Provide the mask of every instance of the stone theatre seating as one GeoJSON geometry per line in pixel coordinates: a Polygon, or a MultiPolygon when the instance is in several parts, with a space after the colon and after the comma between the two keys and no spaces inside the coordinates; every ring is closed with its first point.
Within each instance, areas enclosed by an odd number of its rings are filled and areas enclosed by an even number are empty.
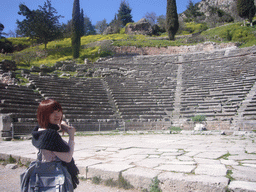
{"type": "Polygon", "coordinates": [[[29,122],[36,123],[36,109],[41,99],[50,98],[58,100],[63,107],[65,118],[68,122],[76,126],[79,131],[116,129],[124,122],[133,122],[138,127],[149,122],[158,122],[165,123],[169,128],[175,122],[187,128],[191,121],[191,117],[198,115],[206,116],[208,126],[214,129],[237,129],[241,127],[247,130],[255,129],[256,119],[256,47],[240,49],[228,49],[211,52],[204,52],[179,55],[145,56],[131,56],[117,57],[97,62],[93,64],[98,76],[94,78],[62,78],[46,76],[44,77],[31,74],[27,75],[33,89],[28,87],[0,84],[1,98],[0,110],[2,114],[10,114],[14,120],[15,130],[24,130],[16,132],[25,132],[32,127],[25,129],[29,122]]]}

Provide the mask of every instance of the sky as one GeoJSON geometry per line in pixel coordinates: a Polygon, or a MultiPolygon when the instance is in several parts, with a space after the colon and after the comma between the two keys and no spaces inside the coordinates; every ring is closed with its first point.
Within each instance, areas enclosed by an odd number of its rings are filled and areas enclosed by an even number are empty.
{"type": "MultiPolygon", "coordinates": [[[[11,29],[14,33],[17,27],[16,20],[22,21],[26,17],[18,15],[19,7],[20,3],[24,4],[31,10],[35,10],[39,8],[39,5],[43,6],[46,0],[0,0],[0,21],[5,27],[3,31],[5,33],[9,33],[11,29]]],[[[106,19],[108,24],[112,21],[120,6],[121,0],[80,0],[80,8],[84,10],[84,14],[88,16],[94,26],[100,20],[106,19]]],[[[166,13],[167,0],[126,0],[132,10],[131,14],[135,22],[139,21],[147,13],[155,12],[157,16],[165,15],[166,13]]],[[[51,0],[52,6],[55,8],[59,15],[64,16],[59,20],[61,24],[66,22],[72,19],[72,14],[73,4],[74,0],[51,0]]],[[[176,0],[177,6],[177,12],[181,13],[186,10],[187,5],[189,0],[176,0]]],[[[193,0],[194,3],[200,2],[202,0],[193,0]]]]}

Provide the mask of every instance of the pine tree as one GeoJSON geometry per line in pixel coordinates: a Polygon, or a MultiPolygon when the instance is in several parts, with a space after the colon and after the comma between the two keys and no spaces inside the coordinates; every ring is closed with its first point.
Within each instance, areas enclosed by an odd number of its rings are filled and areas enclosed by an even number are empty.
{"type": "Polygon", "coordinates": [[[176,0],[167,0],[167,5],[166,22],[166,31],[168,32],[169,40],[173,40],[175,39],[175,35],[177,32],[179,28],[179,24],[177,11],[176,0]]]}
{"type": "Polygon", "coordinates": [[[195,5],[194,2],[191,0],[188,1],[187,9],[188,10],[184,11],[185,16],[188,18],[187,20],[193,21],[197,18],[195,17],[201,16],[204,14],[202,13],[201,13],[199,8],[196,3],[195,5]]]}
{"type": "Polygon", "coordinates": [[[93,26],[89,17],[85,15],[84,20],[85,34],[86,35],[95,35],[96,34],[95,27],[93,26]]]}
{"type": "Polygon", "coordinates": [[[80,13],[80,5],[79,0],[74,0],[72,16],[72,38],[71,36],[72,44],[72,48],[73,58],[75,59],[79,57],[79,54],[81,42],[81,30],[80,13]]]}
{"type": "Polygon", "coordinates": [[[256,10],[255,3],[254,5],[254,0],[237,0],[237,8],[238,14],[241,18],[248,19],[251,24],[252,27],[252,20],[255,14],[256,10]]]}
{"type": "Polygon", "coordinates": [[[134,22],[132,19],[131,10],[132,12],[131,7],[130,9],[128,2],[127,4],[125,0],[122,0],[120,6],[119,10],[118,11],[118,15],[117,13],[118,20],[122,22],[122,25],[123,27],[126,26],[127,23],[134,22]]]}
{"type": "Polygon", "coordinates": [[[45,49],[47,48],[47,44],[48,42],[56,39],[61,37],[62,36],[61,27],[59,23],[59,18],[61,17],[60,15],[56,15],[57,13],[56,9],[52,7],[51,2],[52,1],[48,0],[44,3],[44,6],[39,6],[39,9],[35,10],[31,10],[24,4],[20,4],[19,6],[20,12],[19,10],[18,14],[26,17],[27,18],[22,21],[17,21],[18,29],[20,33],[24,36],[29,37],[32,39],[34,39],[39,43],[44,43],[45,47],[45,49]]]}

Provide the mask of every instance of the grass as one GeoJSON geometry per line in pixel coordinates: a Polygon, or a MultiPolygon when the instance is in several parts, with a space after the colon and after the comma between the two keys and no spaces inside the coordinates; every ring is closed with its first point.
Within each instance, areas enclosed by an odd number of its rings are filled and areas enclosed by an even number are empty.
{"type": "Polygon", "coordinates": [[[16,163],[17,162],[15,158],[14,158],[10,155],[8,159],[7,158],[7,162],[13,164],[11,163],[16,163]]]}
{"type": "Polygon", "coordinates": [[[27,37],[18,37],[14,38],[12,37],[7,39],[12,43],[12,45],[16,46],[21,45],[22,45],[26,47],[32,46],[32,45],[36,42],[31,40],[27,37]]]}
{"type": "Polygon", "coordinates": [[[27,84],[28,82],[29,84],[29,80],[21,75],[21,73],[16,73],[15,76],[16,80],[17,78],[19,82],[18,83],[18,84],[23,86],[27,84]]]}
{"type": "Polygon", "coordinates": [[[122,175],[122,174],[120,171],[118,178],[117,185],[118,183],[118,188],[129,189],[133,189],[134,187],[125,179],[124,178],[122,175]]]}
{"type": "Polygon", "coordinates": [[[175,127],[173,126],[169,128],[171,131],[181,131],[183,130],[179,127],[175,127]]]}
{"type": "Polygon", "coordinates": [[[217,159],[217,160],[221,159],[228,160],[228,157],[232,155],[228,152],[229,153],[227,153],[222,156],[218,158],[217,159]]]}
{"type": "MultiPolygon", "coordinates": [[[[85,58],[89,59],[91,62],[95,62],[99,58],[113,55],[113,46],[125,46],[148,47],[165,47],[170,46],[193,45],[198,42],[206,41],[223,42],[238,42],[242,48],[256,45],[256,28],[254,27],[242,26],[242,23],[233,23],[218,27],[206,30],[207,29],[207,25],[203,23],[186,23],[186,27],[182,34],[190,34],[203,31],[199,37],[194,37],[187,39],[186,37],[182,38],[178,38],[174,41],[165,40],[168,34],[164,33],[159,37],[152,37],[141,35],[114,34],[106,35],[92,35],[81,37],[81,44],[80,57],[74,61],[77,63],[83,63],[85,58]]],[[[5,54],[0,54],[0,61],[4,59],[15,60],[18,65],[18,68],[30,69],[32,65],[37,67],[43,64],[48,66],[52,66],[57,62],[67,60],[72,60],[71,38],[66,38],[50,42],[47,45],[47,50],[44,49],[44,45],[32,46],[35,43],[24,37],[22,38],[7,38],[14,45],[24,45],[24,47],[29,47],[22,51],[11,54],[3,55],[5,54]]]]}
{"type": "MultiPolygon", "coordinates": [[[[104,183],[106,186],[112,187],[116,187],[126,189],[133,189],[134,187],[123,177],[121,172],[120,172],[117,180],[115,180],[112,178],[107,179],[104,183]]],[[[101,177],[100,176],[96,176],[92,178],[92,183],[96,184],[100,184],[102,181],[101,177]]]]}
{"type": "Polygon", "coordinates": [[[233,171],[231,170],[227,170],[226,178],[227,178],[231,181],[236,180],[232,177],[233,171]]]}
{"type": "Polygon", "coordinates": [[[229,24],[204,31],[201,35],[205,37],[207,41],[208,40],[218,42],[236,42],[240,43],[241,46],[239,47],[249,47],[255,45],[256,45],[256,37],[255,39],[256,32],[256,28],[254,27],[242,26],[242,23],[238,22],[239,23],[235,23],[229,24]]]}
{"type": "Polygon", "coordinates": [[[14,159],[11,155],[6,159],[0,159],[0,163],[4,165],[9,164],[13,164],[17,162],[15,158],[14,159]]]}
{"type": "Polygon", "coordinates": [[[152,185],[151,183],[149,192],[160,192],[163,191],[159,188],[159,184],[160,182],[157,177],[154,177],[152,180],[152,185]]]}

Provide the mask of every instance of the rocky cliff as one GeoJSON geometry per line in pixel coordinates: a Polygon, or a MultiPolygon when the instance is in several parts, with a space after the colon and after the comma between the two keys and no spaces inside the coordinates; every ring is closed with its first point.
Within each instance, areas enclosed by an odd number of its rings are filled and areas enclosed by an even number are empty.
{"type": "MultiPolygon", "coordinates": [[[[209,16],[209,6],[214,7],[216,7],[228,13],[233,17],[236,19],[240,19],[239,18],[237,14],[236,7],[236,0],[202,0],[199,4],[198,2],[198,7],[199,7],[201,12],[204,12],[206,16],[209,16]]],[[[256,0],[255,1],[255,6],[256,4],[256,0]]]]}

